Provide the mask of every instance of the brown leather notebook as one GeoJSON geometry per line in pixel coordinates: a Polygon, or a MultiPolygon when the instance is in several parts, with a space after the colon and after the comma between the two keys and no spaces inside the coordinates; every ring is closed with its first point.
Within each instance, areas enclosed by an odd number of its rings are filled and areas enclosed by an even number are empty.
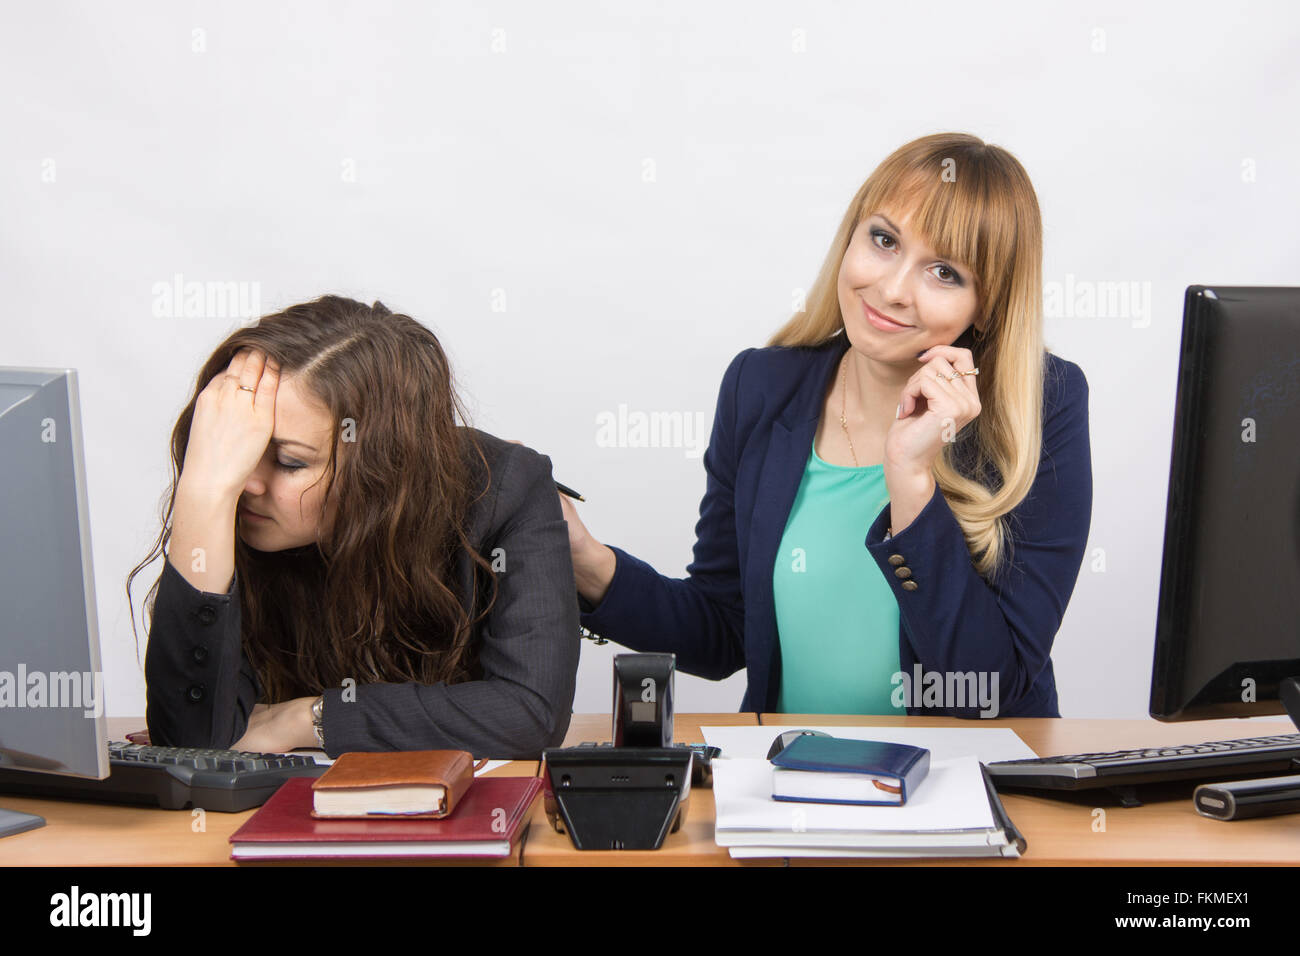
{"type": "Polygon", "coordinates": [[[341,755],[331,767],[312,783],[313,807],[312,816],[318,818],[442,818],[450,815],[473,782],[474,759],[470,753],[457,750],[433,750],[428,751],[372,752],[351,752],[341,755]]]}

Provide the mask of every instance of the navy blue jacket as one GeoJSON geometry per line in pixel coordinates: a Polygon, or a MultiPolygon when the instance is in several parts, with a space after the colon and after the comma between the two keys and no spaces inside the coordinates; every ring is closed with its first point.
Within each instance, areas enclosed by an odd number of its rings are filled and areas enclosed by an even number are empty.
{"type": "MultiPolygon", "coordinates": [[[[703,459],[708,480],[696,529],[694,556],[685,579],[669,578],[617,546],[615,576],[598,607],[580,598],[583,626],[633,650],[675,653],[681,671],[719,680],[747,667],[748,684],[741,711],[775,712],[780,687],[781,661],[773,592],[773,565],[813,442],[828,389],[848,344],[842,333],[820,347],[746,349],[733,360],[723,377],[710,442],[703,459]]],[[[887,504],[865,534],[865,545],[891,586],[899,606],[900,667],[911,677],[918,662],[925,672],[998,674],[998,716],[1060,716],[1050,651],[1078,577],[1090,527],[1092,490],[1087,381],[1079,366],[1046,352],[1042,455],[1031,493],[1011,513],[1012,564],[990,584],[976,572],[960,527],[938,487],[915,521],[885,542],[891,511],[887,504]],[[901,563],[913,572],[906,580],[894,574],[901,563]]],[[[907,707],[909,713],[977,717],[981,708],[907,707]]],[[[971,446],[965,430],[958,448],[971,446]]]]}

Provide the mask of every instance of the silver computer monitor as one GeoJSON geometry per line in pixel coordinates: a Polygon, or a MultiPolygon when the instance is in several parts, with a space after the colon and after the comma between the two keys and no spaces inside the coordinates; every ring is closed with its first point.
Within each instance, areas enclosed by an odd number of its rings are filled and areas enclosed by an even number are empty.
{"type": "Polygon", "coordinates": [[[103,779],[109,772],[103,681],[98,634],[90,528],[76,371],[72,369],[0,368],[0,766],[103,779]]]}

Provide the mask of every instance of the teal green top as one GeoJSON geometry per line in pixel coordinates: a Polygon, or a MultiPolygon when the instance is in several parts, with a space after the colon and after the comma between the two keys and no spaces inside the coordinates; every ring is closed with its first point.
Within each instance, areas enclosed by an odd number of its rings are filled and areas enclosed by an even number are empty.
{"type": "Polygon", "coordinates": [[[823,461],[812,447],[789,517],[774,566],[774,598],[782,661],[778,709],[784,713],[871,714],[906,714],[905,707],[895,707],[890,700],[895,688],[891,678],[899,671],[899,607],[889,584],[865,544],[866,532],[889,500],[883,465],[850,468],[823,461]]]}

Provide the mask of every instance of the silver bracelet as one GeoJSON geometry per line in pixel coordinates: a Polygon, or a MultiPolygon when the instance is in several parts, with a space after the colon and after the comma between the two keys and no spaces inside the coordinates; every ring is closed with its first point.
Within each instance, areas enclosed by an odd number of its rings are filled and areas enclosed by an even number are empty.
{"type": "Polygon", "coordinates": [[[313,703],[311,708],[314,733],[323,750],[324,749],[323,728],[323,695],[320,695],[313,703]]]}

